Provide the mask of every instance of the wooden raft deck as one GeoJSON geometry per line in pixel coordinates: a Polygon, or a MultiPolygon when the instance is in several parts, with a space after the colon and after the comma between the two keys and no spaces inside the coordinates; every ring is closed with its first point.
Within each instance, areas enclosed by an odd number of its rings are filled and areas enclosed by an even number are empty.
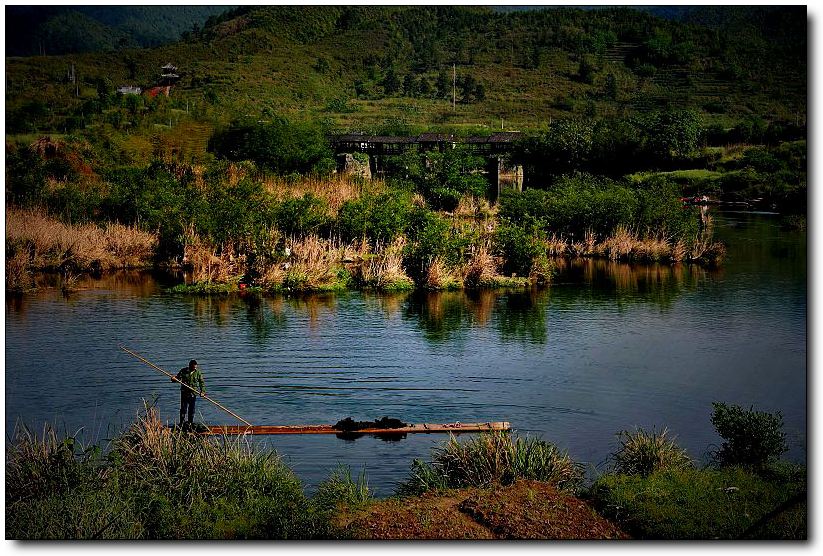
{"type": "Polygon", "coordinates": [[[243,435],[247,434],[260,435],[295,434],[376,434],[383,435],[417,433],[442,433],[449,432],[454,433],[510,430],[510,422],[500,422],[470,423],[414,424],[405,427],[389,429],[374,428],[362,429],[354,431],[343,431],[336,429],[331,425],[287,425],[283,426],[261,425],[257,426],[233,425],[225,425],[211,426],[201,434],[208,435],[243,435]]]}

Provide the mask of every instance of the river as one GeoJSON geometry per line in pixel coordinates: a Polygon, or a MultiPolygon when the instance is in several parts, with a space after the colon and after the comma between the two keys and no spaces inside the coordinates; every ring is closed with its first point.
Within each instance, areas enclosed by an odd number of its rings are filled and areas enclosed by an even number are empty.
{"type": "MultiPolygon", "coordinates": [[[[63,432],[80,432],[86,442],[103,442],[134,420],[145,399],[157,405],[165,421],[177,418],[179,390],[163,376],[117,349],[123,343],[173,373],[195,357],[204,371],[209,395],[254,424],[329,424],[348,416],[360,421],[389,415],[411,423],[508,420],[519,434],[551,440],[595,473],[617,446],[616,432],[637,427],[667,429],[693,457],[704,462],[709,449],[720,442],[709,420],[714,400],[782,412],[790,448],[787,457],[800,461],[806,459],[807,383],[807,260],[805,232],[782,230],[775,214],[715,213],[715,235],[729,246],[722,269],[658,265],[633,265],[589,260],[563,264],[554,285],[544,290],[382,294],[362,293],[263,298],[181,296],[164,292],[171,279],[132,272],[84,279],[81,290],[66,297],[43,276],[43,289],[27,296],[6,296],[5,345],[6,435],[10,438],[18,422],[39,431],[47,421],[63,432]]],[[[364,470],[373,491],[388,496],[407,475],[413,458],[426,459],[445,436],[432,433],[389,442],[368,436],[348,441],[325,435],[265,437],[254,442],[276,449],[311,490],[339,464],[349,465],[355,475],[364,470]]],[[[237,422],[201,399],[197,406],[203,420],[214,424],[237,422]]]]}

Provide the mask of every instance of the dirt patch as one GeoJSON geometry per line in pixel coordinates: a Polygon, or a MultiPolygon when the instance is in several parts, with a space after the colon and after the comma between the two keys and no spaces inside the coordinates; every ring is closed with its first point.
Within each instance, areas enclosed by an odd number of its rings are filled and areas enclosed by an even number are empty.
{"type": "Polygon", "coordinates": [[[377,501],[357,512],[340,514],[337,523],[356,539],[624,539],[629,537],[611,523],[598,515],[583,501],[560,492],[548,484],[530,481],[519,481],[512,486],[489,489],[463,489],[440,494],[428,493],[420,497],[395,498],[377,501]]]}
{"type": "Polygon", "coordinates": [[[459,504],[465,499],[465,492],[456,490],[456,494],[428,494],[418,497],[381,500],[354,514],[341,516],[338,524],[356,539],[491,539],[496,538],[490,530],[474,521],[459,510],[459,504]]]}
{"type": "Polygon", "coordinates": [[[531,481],[519,481],[512,486],[492,491],[481,491],[473,493],[462,502],[459,509],[492,531],[497,538],[512,539],[624,539],[629,537],[613,524],[597,514],[593,509],[580,499],[564,494],[547,484],[531,481]]]}

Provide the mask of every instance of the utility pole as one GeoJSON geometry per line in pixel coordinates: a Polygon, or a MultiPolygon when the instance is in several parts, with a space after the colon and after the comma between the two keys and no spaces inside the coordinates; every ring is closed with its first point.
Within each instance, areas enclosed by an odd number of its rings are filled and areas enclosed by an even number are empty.
{"type": "Polygon", "coordinates": [[[457,110],[456,109],[456,65],[457,64],[453,63],[453,111],[457,110]]]}

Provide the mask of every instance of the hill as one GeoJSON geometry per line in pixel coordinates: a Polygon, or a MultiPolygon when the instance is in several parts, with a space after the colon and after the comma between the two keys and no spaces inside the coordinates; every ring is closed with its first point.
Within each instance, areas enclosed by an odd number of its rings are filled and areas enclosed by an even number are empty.
{"type": "Polygon", "coordinates": [[[125,48],[150,47],[179,40],[183,33],[202,27],[209,18],[229,10],[230,6],[116,6],[6,6],[6,54],[10,56],[27,56],[45,53],[52,55],[87,52],[111,51],[125,48]]]}
{"type": "MultiPolygon", "coordinates": [[[[94,26],[96,12],[62,12],[49,18],[83,18],[96,52],[69,55],[7,58],[7,133],[66,132],[98,127],[144,127],[192,120],[218,127],[240,117],[268,120],[276,116],[324,122],[337,129],[396,132],[430,129],[542,129],[552,119],[574,117],[607,118],[659,110],[691,108],[700,112],[704,122],[728,128],[747,118],[803,123],[806,112],[806,18],[805,7],[694,8],[677,16],[687,22],[660,18],[645,11],[621,8],[506,11],[468,7],[245,6],[212,16],[178,42],[151,48],[109,48],[110,44],[96,40],[105,30],[94,26]],[[147,87],[156,83],[162,64],[172,61],[183,76],[162,110],[141,101],[130,108],[111,94],[122,83],[147,87]],[[78,79],[67,78],[72,63],[78,79]]],[[[134,18],[106,19],[107,23],[126,30],[134,18]]],[[[116,40],[129,45],[136,35],[124,32],[116,40]]],[[[139,8],[164,19],[161,7],[139,8]]]]}

